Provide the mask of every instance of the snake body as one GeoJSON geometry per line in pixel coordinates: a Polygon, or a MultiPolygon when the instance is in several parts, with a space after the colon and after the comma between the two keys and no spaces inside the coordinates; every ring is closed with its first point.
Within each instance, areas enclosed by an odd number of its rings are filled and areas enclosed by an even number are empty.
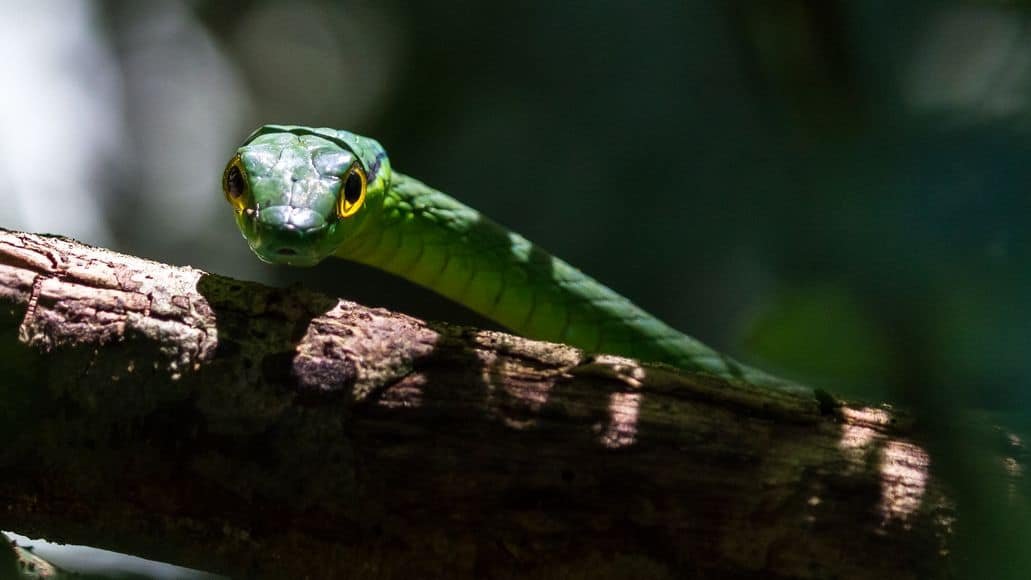
{"type": "Polygon", "coordinates": [[[766,386],[787,386],[786,382],[739,363],[660,321],[622,296],[520,236],[451,197],[401,173],[393,172],[384,149],[376,141],[342,130],[296,126],[265,125],[250,135],[227,165],[223,178],[224,193],[235,211],[239,229],[256,255],[266,262],[310,266],[332,255],[377,267],[424,286],[526,337],[569,344],[594,353],[618,354],[766,386]]]}

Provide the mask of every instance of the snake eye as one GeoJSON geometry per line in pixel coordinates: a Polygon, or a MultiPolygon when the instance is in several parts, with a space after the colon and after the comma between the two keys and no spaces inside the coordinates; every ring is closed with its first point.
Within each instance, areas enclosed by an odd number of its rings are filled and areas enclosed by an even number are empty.
{"type": "Polygon", "coordinates": [[[238,213],[245,209],[246,203],[245,197],[247,186],[239,156],[233,158],[227,166],[224,173],[223,180],[223,189],[227,200],[238,213]]]}
{"type": "Polygon", "coordinates": [[[340,195],[337,206],[337,213],[340,218],[346,218],[356,213],[365,201],[367,183],[365,174],[361,167],[356,164],[350,167],[347,173],[344,177],[340,195]]]}

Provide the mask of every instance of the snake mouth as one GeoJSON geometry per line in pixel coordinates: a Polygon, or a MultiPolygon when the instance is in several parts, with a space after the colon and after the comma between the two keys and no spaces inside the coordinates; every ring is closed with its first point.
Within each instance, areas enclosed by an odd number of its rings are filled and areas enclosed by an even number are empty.
{"type": "Polygon", "coordinates": [[[252,250],[257,257],[266,263],[287,265],[294,266],[313,266],[320,262],[324,257],[316,254],[310,251],[301,251],[293,247],[285,246],[274,246],[270,247],[259,244],[251,245],[252,250]]]}
{"type": "Polygon", "coordinates": [[[327,228],[320,228],[311,232],[300,232],[292,228],[257,227],[253,236],[247,238],[251,249],[262,261],[274,264],[282,264],[294,266],[312,266],[320,262],[327,254],[319,250],[324,246],[323,239],[327,228]]]}
{"type": "Polygon", "coordinates": [[[238,224],[253,253],[265,263],[295,266],[313,266],[332,253],[327,237],[332,228],[325,218],[311,210],[286,206],[278,206],[255,211],[244,212],[238,216],[238,224]]]}

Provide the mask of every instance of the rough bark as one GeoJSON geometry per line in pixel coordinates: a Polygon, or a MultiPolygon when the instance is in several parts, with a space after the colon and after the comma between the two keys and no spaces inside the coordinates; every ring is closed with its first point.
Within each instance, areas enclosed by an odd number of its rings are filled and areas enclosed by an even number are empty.
{"type": "Polygon", "coordinates": [[[294,288],[275,289],[127,256],[54,237],[0,231],[0,528],[122,551],[242,577],[381,578],[421,577],[670,578],[690,577],[929,578],[947,574],[954,508],[911,424],[887,408],[852,406],[817,393],[773,392],[705,376],[491,332],[431,323],[294,288]]]}

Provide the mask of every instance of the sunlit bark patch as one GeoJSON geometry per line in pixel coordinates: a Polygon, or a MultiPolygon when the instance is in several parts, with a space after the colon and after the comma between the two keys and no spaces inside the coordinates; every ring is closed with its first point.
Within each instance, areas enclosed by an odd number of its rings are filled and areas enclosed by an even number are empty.
{"type": "Polygon", "coordinates": [[[480,376],[486,388],[486,406],[509,428],[520,430],[532,429],[538,425],[540,411],[548,402],[555,383],[553,379],[545,379],[524,363],[496,357],[485,353],[480,358],[482,368],[480,376]],[[508,380],[501,379],[508,376],[508,380]]]}
{"type": "Polygon", "coordinates": [[[881,467],[881,494],[880,511],[883,517],[883,525],[893,520],[906,521],[919,507],[927,487],[930,458],[922,448],[910,443],[899,441],[888,441],[883,451],[881,467]]]}
{"type": "Polygon", "coordinates": [[[881,409],[867,407],[860,409],[852,409],[846,408],[842,411],[846,421],[843,427],[839,447],[850,464],[851,470],[864,468],[867,454],[870,450],[871,445],[877,437],[878,433],[873,426],[886,425],[890,420],[888,413],[881,409]]]}
{"type": "Polygon", "coordinates": [[[851,423],[858,423],[880,427],[884,427],[890,425],[892,420],[890,415],[886,410],[872,407],[854,408],[844,407],[841,411],[844,418],[851,423]]]}
{"type": "Polygon", "coordinates": [[[594,356],[593,362],[578,367],[582,374],[591,374],[599,376],[606,376],[620,381],[633,388],[640,388],[643,384],[647,374],[644,368],[633,359],[620,356],[603,354],[594,356]]]}
{"type": "Polygon", "coordinates": [[[618,392],[610,395],[608,410],[610,415],[608,425],[601,437],[602,444],[610,448],[621,448],[629,446],[635,443],[637,435],[637,426],[640,404],[642,397],[642,393],[630,393],[618,392]]]}
{"type": "Polygon", "coordinates": [[[915,444],[898,440],[884,440],[884,429],[892,425],[892,417],[887,410],[867,407],[858,409],[842,409],[845,422],[839,442],[839,447],[853,470],[865,470],[872,453],[879,451],[879,474],[881,493],[878,509],[882,517],[882,526],[897,521],[908,527],[908,519],[920,506],[928,485],[930,458],[926,451],[915,444]]]}
{"type": "Polygon", "coordinates": [[[1008,432],[1007,437],[1009,455],[1002,458],[1002,465],[1008,479],[1008,483],[1007,487],[1009,499],[1011,503],[1021,501],[1022,497],[1021,486],[1023,485],[1024,467],[1021,462],[1021,457],[1025,456],[1026,452],[1023,442],[1019,436],[1008,432]]]}

